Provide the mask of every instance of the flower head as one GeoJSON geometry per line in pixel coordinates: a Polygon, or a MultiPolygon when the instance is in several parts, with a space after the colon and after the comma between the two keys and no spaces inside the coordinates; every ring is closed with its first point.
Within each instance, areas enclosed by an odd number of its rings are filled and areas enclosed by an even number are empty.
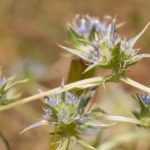
{"type": "MultiPolygon", "coordinates": [[[[45,102],[46,107],[44,110],[45,114],[44,114],[42,119],[38,122],[30,126],[27,129],[29,129],[39,125],[41,125],[41,121],[45,120],[47,123],[53,126],[56,126],[62,130],[63,129],[67,127],[70,128],[75,131],[78,129],[80,125],[84,125],[85,122],[89,120],[88,114],[85,112],[85,108],[92,95],[94,94],[95,88],[93,88],[87,92],[84,96],[80,97],[77,96],[73,93],[67,91],[59,94],[54,94],[50,96],[46,96],[44,99],[44,104],[45,102]]],[[[65,131],[64,132],[63,130],[64,134],[68,134],[69,130],[65,131]]],[[[62,86],[61,88],[63,89],[64,87],[62,86]]],[[[26,129],[24,130],[26,131],[26,129]]]]}
{"type": "MultiPolygon", "coordinates": [[[[44,110],[45,113],[42,119],[39,121],[24,129],[21,133],[22,133],[30,129],[43,125],[50,125],[54,127],[55,131],[50,133],[51,135],[55,135],[59,136],[60,141],[58,143],[58,147],[63,145],[64,141],[69,139],[69,140],[73,141],[75,140],[81,145],[91,149],[96,149],[81,139],[80,134],[84,134],[89,129],[95,129],[98,127],[107,127],[112,125],[104,123],[98,123],[96,113],[95,115],[95,110],[94,110],[90,112],[86,112],[86,107],[91,97],[95,92],[95,88],[90,88],[85,94],[80,97],[76,96],[75,93],[68,92],[68,91],[60,93],[61,94],[54,94],[50,96],[46,96],[44,99],[44,103],[46,104],[46,108],[44,110]]],[[[97,109],[96,112],[100,112],[101,114],[101,110],[97,109]]]]}
{"type": "Polygon", "coordinates": [[[47,105],[47,109],[45,109],[45,112],[44,119],[48,120],[51,124],[51,120],[53,120],[52,125],[55,121],[55,125],[61,126],[62,125],[68,125],[74,123],[72,122],[80,123],[80,119],[85,116],[81,113],[81,111],[79,107],[81,102],[80,98],[79,98],[73,94],[69,92],[66,92],[61,94],[50,96],[45,97],[45,104],[47,105]]]}
{"type": "Polygon", "coordinates": [[[76,49],[69,48],[62,46],[61,47],[66,50],[80,57],[89,63],[89,67],[86,69],[89,70],[93,68],[93,67],[98,66],[109,69],[111,69],[116,72],[121,72],[125,73],[125,72],[129,66],[134,64],[140,60],[145,57],[150,57],[148,54],[141,55],[143,54],[136,55],[138,54],[136,53],[140,50],[133,47],[139,38],[145,31],[149,25],[149,24],[136,36],[135,37],[128,40],[126,38],[122,38],[118,33],[117,30],[119,25],[116,22],[116,18],[113,18],[113,20],[110,16],[109,19],[105,19],[101,22],[97,17],[93,17],[87,16],[82,17],[78,16],[76,16],[72,24],[73,25],[70,25],[68,30],[69,34],[69,38],[75,48],[76,49]]]}

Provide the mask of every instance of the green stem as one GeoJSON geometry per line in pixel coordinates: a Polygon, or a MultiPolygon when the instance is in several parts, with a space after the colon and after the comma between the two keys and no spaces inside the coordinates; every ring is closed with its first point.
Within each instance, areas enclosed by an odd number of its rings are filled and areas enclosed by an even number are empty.
{"type": "Polygon", "coordinates": [[[98,150],[110,150],[116,147],[117,146],[121,145],[119,144],[124,144],[126,142],[137,141],[135,140],[142,139],[150,139],[149,133],[145,132],[131,132],[133,133],[129,133],[117,136],[112,138],[106,142],[99,146],[98,150]]]}
{"type": "Polygon", "coordinates": [[[125,83],[138,89],[143,91],[147,93],[150,93],[150,88],[147,87],[129,78],[121,78],[120,80],[125,83]]]}
{"type": "Polygon", "coordinates": [[[99,77],[94,77],[96,78],[91,78],[79,81],[65,85],[63,88],[59,87],[48,91],[37,94],[34,95],[23,99],[17,101],[6,105],[4,106],[0,106],[0,111],[3,111],[17,106],[25,104],[29,102],[34,101],[38,99],[40,99],[44,97],[49,95],[56,94],[66,91],[77,88],[83,89],[86,88],[97,86],[103,83],[103,79],[105,78],[99,77]]]}

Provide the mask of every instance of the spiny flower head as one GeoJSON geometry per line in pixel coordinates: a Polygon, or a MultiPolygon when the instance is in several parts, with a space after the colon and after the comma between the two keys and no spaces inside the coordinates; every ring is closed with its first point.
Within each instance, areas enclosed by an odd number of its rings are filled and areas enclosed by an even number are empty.
{"type": "Polygon", "coordinates": [[[61,47],[66,50],[80,57],[86,61],[88,62],[89,66],[86,71],[90,70],[91,69],[96,66],[99,66],[105,68],[114,70],[118,70],[118,72],[125,72],[129,66],[134,64],[140,60],[145,57],[150,57],[150,55],[146,54],[141,54],[137,55],[137,52],[140,50],[133,47],[139,38],[145,31],[149,25],[149,24],[136,36],[135,37],[128,40],[126,38],[122,38],[117,32],[117,30],[119,26],[116,22],[116,18],[113,18],[109,17],[109,19],[104,19],[104,21],[100,21],[98,18],[94,17],[84,16],[86,17],[81,17],[77,16],[74,21],[72,25],[70,25],[68,30],[69,36],[69,38],[75,49],[69,48],[62,46],[61,47]]]}
{"type": "MultiPolygon", "coordinates": [[[[73,131],[75,132],[79,129],[80,125],[82,125],[89,120],[88,114],[86,113],[85,108],[92,95],[94,94],[95,88],[93,88],[87,92],[84,96],[79,97],[77,96],[73,93],[67,91],[59,94],[54,94],[50,96],[46,96],[44,99],[44,104],[45,102],[46,107],[44,110],[45,114],[41,120],[34,124],[26,128],[23,132],[27,131],[29,129],[33,128],[42,124],[42,122],[43,122],[50,125],[57,127],[62,131],[64,135],[72,133],[73,131]],[[70,131],[67,129],[68,127],[70,130],[70,131]],[[65,130],[66,128],[67,130],[67,131],[65,130]]],[[[60,87],[63,91],[64,86],[60,87]]]]}
{"type": "Polygon", "coordinates": [[[80,107],[81,103],[81,99],[76,96],[73,94],[69,92],[66,92],[61,94],[45,97],[45,104],[47,105],[47,109],[45,109],[45,113],[44,118],[54,125],[60,126],[67,125],[74,123],[82,123],[82,121],[80,121],[85,119],[85,115],[84,114],[83,115],[80,107]],[[50,121],[53,120],[52,122],[50,121]]]}
{"type": "MultiPolygon", "coordinates": [[[[45,114],[42,119],[28,127],[24,129],[21,133],[23,133],[30,129],[43,125],[50,125],[54,128],[54,132],[51,132],[50,135],[55,136],[57,136],[59,140],[56,147],[59,149],[60,148],[65,148],[68,146],[64,145],[65,141],[71,141],[68,143],[73,144],[75,140],[78,144],[83,146],[89,149],[96,149],[81,138],[83,134],[87,134],[87,130],[92,129],[90,128],[95,129],[99,127],[108,127],[113,125],[114,124],[109,124],[103,123],[98,121],[98,113],[102,113],[101,109],[96,109],[89,112],[86,111],[86,107],[90,99],[93,95],[95,92],[95,88],[96,87],[88,89],[81,97],[74,95],[76,94],[68,91],[66,91],[61,93],[59,94],[54,94],[50,96],[46,96],[44,99],[44,104],[45,102],[46,107],[44,110],[45,114]]],[[[63,88],[64,88],[63,85],[61,88],[63,92],[63,88]]]]}

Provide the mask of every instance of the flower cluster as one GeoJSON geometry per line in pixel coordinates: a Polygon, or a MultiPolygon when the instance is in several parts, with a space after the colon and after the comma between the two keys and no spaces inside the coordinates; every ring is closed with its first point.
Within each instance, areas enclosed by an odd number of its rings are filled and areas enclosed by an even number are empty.
{"type": "Polygon", "coordinates": [[[61,47],[66,50],[80,57],[89,63],[89,66],[87,70],[89,70],[95,66],[99,66],[104,68],[108,68],[118,73],[123,72],[131,65],[135,63],[144,57],[147,57],[147,55],[136,55],[139,49],[135,49],[134,46],[136,42],[139,38],[144,32],[147,28],[149,24],[141,31],[141,33],[136,36],[135,37],[128,40],[125,38],[121,38],[121,37],[117,32],[118,29],[120,25],[116,24],[116,20],[117,19],[106,16],[102,22],[98,18],[94,17],[86,16],[80,17],[80,15],[76,16],[72,24],[68,27],[69,38],[73,45],[75,49],[69,48],[62,46],[61,47]]]}
{"type": "Polygon", "coordinates": [[[140,110],[137,110],[133,112],[134,116],[142,122],[144,126],[145,125],[146,127],[150,127],[150,95],[148,94],[140,94],[142,95],[138,95],[134,98],[137,100],[140,107],[140,110]]]}
{"type": "Polygon", "coordinates": [[[59,126],[75,124],[81,124],[85,122],[83,121],[88,119],[87,118],[86,116],[82,111],[83,108],[80,107],[82,102],[78,97],[71,93],[67,92],[59,95],[55,95],[47,97],[45,97],[45,102],[48,107],[45,111],[44,119],[48,120],[50,123],[50,124],[59,126]],[[50,120],[52,119],[53,121],[50,120]]]}
{"type": "Polygon", "coordinates": [[[80,144],[89,148],[94,149],[96,149],[87,143],[85,145],[85,141],[82,141],[81,136],[80,138],[81,133],[84,134],[87,129],[91,128],[95,129],[97,127],[106,127],[110,126],[110,124],[100,123],[96,119],[95,111],[88,112],[87,113],[85,108],[89,101],[92,95],[94,94],[95,88],[93,88],[88,90],[84,96],[79,97],[74,94],[67,91],[59,94],[55,94],[51,96],[46,96],[44,100],[44,102],[46,105],[45,114],[41,120],[24,129],[21,133],[25,132],[30,129],[38,126],[45,125],[50,125],[55,128],[55,131],[50,133],[51,135],[55,135],[59,136],[60,141],[59,141],[57,146],[60,147],[64,142],[64,140],[68,140],[68,139],[73,141],[75,140],[80,144]]]}
{"type": "MultiPolygon", "coordinates": [[[[55,94],[51,96],[46,96],[44,99],[44,103],[45,103],[47,107],[44,109],[45,115],[44,115],[42,120],[40,120],[40,122],[44,120],[46,120],[50,125],[55,126],[62,128],[66,127],[65,126],[69,127],[69,125],[72,129],[73,125],[75,125],[75,130],[77,129],[77,125],[78,126],[85,123],[89,118],[87,117],[87,113],[85,112],[85,108],[90,98],[93,94],[94,91],[89,91],[85,96],[80,98],[75,95],[75,94],[68,92],[64,92],[60,94],[55,94]]],[[[37,123],[36,123],[32,125],[31,128],[37,125],[39,124],[37,123]]],[[[69,130],[63,133],[66,134],[66,132],[69,132],[69,130]]]]}

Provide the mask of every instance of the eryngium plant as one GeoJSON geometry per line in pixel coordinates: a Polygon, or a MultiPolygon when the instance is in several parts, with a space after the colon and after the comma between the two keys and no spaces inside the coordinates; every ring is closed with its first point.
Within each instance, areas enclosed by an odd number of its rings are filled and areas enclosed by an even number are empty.
{"type": "MultiPolygon", "coordinates": [[[[54,140],[50,143],[53,144],[57,150],[68,150],[74,144],[78,143],[79,146],[83,145],[89,149],[96,149],[86,142],[83,135],[87,135],[89,129],[97,129],[97,127],[106,127],[110,126],[114,124],[106,124],[102,121],[116,122],[114,123],[121,122],[132,123],[132,124],[147,128],[150,127],[150,95],[137,95],[135,99],[139,102],[140,109],[133,112],[136,118],[132,118],[115,115],[110,115],[102,110],[100,109],[88,110],[92,108],[94,101],[91,102],[89,109],[85,109],[88,103],[94,92],[99,85],[104,85],[107,81],[114,81],[113,79],[117,79],[116,81],[121,81],[132,86],[144,91],[145,92],[150,93],[150,88],[144,86],[136,82],[131,79],[124,76],[129,66],[134,64],[144,57],[150,57],[150,55],[146,54],[137,54],[138,50],[134,46],[136,42],[146,29],[149,24],[142,30],[142,32],[135,37],[128,40],[125,38],[121,38],[117,32],[119,25],[116,24],[116,18],[112,19],[109,17],[107,17],[102,21],[95,17],[91,17],[87,16],[83,17],[77,16],[73,24],[69,25],[68,30],[70,40],[75,48],[76,49],[72,49],[64,47],[63,48],[72,53],[82,58],[88,62],[89,66],[86,71],[91,69],[96,66],[99,66],[108,69],[112,69],[114,74],[107,78],[107,76],[103,77],[96,77],[83,80],[76,82],[60,87],[31,96],[20,100],[20,101],[0,107],[0,111],[6,110],[16,106],[30,102],[34,100],[42,98],[45,96],[44,101],[46,106],[44,110],[45,113],[42,118],[37,122],[23,130],[22,133],[32,128],[42,125],[50,125],[53,129],[49,134],[53,136],[54,140]],[[81,96],[77,96],[73,91],[79,90],[78,95],[84,89],[89,89],[84,91],[81,96]]],[[[8,90],[23,81],[15,82],[14,83],[10,80],[6,80],[2,78],[0,85],[0,99],[2,104],[6,103],[8,90]]],[[[124,141],[125,139],[131,139],[127,137],[119,138],[119,140],[114,140],[106,145],[102,145],[103,149],[110,145],[113,146],[120,143],[120,139],[124,141]]],[[[137,140],[137,135],[135,137],[137,140]]]]}
{"type": "Polygon", "coordinates": [[[116,20],[117,19],[106,16],[102,22],[98,18],[94,17],[86,16],[80,17],[82,16],[76,16],[72,24],[69,24],[68,28],[69,38],[72,44],[75,49],[69,48],[62,46],[61,47],[70,52],[80,57],[86,61],[88,62],[89,66],[86,70],[87,71],[91,69],[96,66],[100,66],[100,67],[108,69],[112,69],[115,74],[119,74],[123,75],[126,71],[129,66],[134,64],[136,63],[144,57],[149,57],[149,55],[147,54],[140,54],[136,55],[139,50],[139,49],[134,48],[135,43],[144,32],[147,28],[149,25],[148,23],[145,28],[136,36],[128,40],[124,37],[122,38],[117,32],[117,28],[121,26],[116,24],[116,20]]]}
{"type": "Polygon", "coordinates": [[[148,94],[142,94],[144,95],[137,94],[135,97],[135,98],[137,101],[140,107],[140,108],[139,110],[133,111],[134,116],[142,122],[143,126],[144,128],[144,126],[146,127],[150,127],[150,95],[148,94]]]}
{"type": "Polygon", "coordinates": [[[67,91],[60,94],[55,94],[51,96],[46,96],[44,100],[45,105],[46,103],[46,108],[44,109],[45,113],[45,114],[41,120],[34,124],[28,127],[21,132],[22,133],[32,128],[43,125],[50,125],[54,127],[54,131],[49,134],[55,136],[60,140],[55,143],[58,150],[59,149],[67,149],[71,143],[72,142],[76,142],[80,145],[87,147],[91,149],[96,149],[83,140],[81,135],[85,135],[83,134],[86,133],[87,129],[99,127],[106,127],[112,125],[112,124],[99,123],[98,119],[97,121],[96,119],[95,110],[91,111],[92,112],[87,112],[85,108],[94,92],[95,88],[89,90],[86,94],[79,97],[74,94],[67,91]]]}

